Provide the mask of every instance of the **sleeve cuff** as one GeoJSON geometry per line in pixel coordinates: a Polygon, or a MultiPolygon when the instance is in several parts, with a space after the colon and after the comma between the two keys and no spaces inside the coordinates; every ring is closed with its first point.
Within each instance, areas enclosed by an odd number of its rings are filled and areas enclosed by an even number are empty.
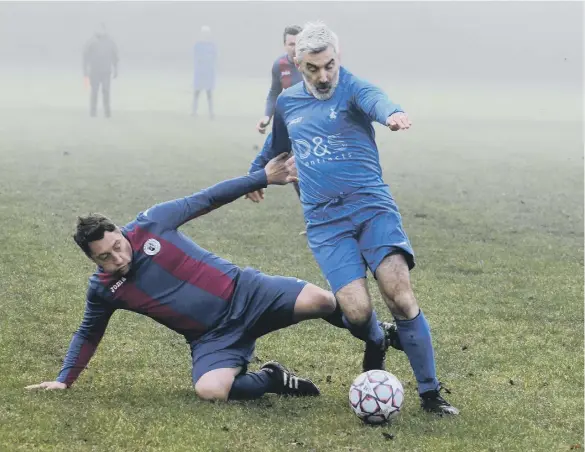
{"type": "Polygon", "coordinates": [[[393,114],[399,112],[404,113],[404,112],[400,106],[398,105],[393,104],[386,107],[383,112],[381,116],[378,120],[381,124],[386,124],[387,119],[393,114]]]}
{"type": "Polygon", "coordinates": [[[251,169],[249,175],[252,179],[253,181],[253,185],[258,188],[256,189],[266,188],[268,184],[266,171],[264,169],[256,170],[251,169]]]}

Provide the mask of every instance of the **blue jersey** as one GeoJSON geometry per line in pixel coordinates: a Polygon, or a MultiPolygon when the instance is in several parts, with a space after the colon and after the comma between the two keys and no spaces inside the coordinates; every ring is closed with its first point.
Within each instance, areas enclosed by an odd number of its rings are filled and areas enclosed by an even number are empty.
{"type": "Polygon", "coordinates": [[[382,174],[372,121],[386,124],[387,118],[394,113],[403,111],[400,106],[393,103],[381,89],[355,76],[344,68],[340,68],[338,85],[332,97],[325,101],[319,100],[306,90],[305,83],[300,83],[284,91],[277,100],[272,132],[261,151],[252,164],[251,171],[264,167],[271,158],[283,152],[294,152],[299,178],[301,201],[305,207],[330,201],[360,190],[373,191],[386,186],[382,179],[382,174]]]}
{"type": "Polygon", "coordinates": [[[216,43],[209,41],[200,41],[195,44],[193,53],[194,59],[194,88],[197,90],[211,90],[215,88],[216,68],[217,52],[216,43]]]}
{"type": "Polygon", "coordinates": [[[145,315],[183,335],[188,342],[192,342],[221,323],[230,310],[230,305],[242,271],[239,267],[207,251],[177,230],[184,223],[253,191],[266,187],[267,183],[265,171],[260,171],[253,174],[223,182],[190,196],[156,205],[138,215],[136,219],[122,228],[122,232],[131,244],[132,252],[131,270],[123,277],[105,274],[100,267],[90,278],[83,321],[72,340],[57,381],[71,385],[90,360],[104,333],[111,315],[119,308],[145,315]]]}
{"type": "Polygon", "coordinates": [[[302,81],[302,76],[294,63],[289,59],[288,54],[280,56],[273,64],[272,71],[272,80],[270,89],[267,97],[265,111],[265,115],[272,117],[274,113],[276,101],[281,92],[302,81]]]}

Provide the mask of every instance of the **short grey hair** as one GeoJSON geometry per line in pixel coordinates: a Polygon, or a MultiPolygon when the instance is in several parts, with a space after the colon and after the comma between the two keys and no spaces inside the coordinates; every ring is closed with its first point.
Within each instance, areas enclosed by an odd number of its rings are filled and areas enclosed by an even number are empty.
{"type": "Polygon", "coordinates": [[[308,23],[304,25],[302,30],[297,36],[295,54],[298,61],[301,62],[305,53],[310,53],[314,54],[324,51],[330,46],[331,46],[337,54],[339,51],[339,43],[337,35],[322,22],[318,21],[316,22],[308,23]]]}

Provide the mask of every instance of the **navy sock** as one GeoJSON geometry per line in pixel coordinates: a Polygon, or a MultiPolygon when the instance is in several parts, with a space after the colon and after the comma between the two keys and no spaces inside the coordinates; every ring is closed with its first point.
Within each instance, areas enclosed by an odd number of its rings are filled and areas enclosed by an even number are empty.
{"type": "Polygon", "coordinates": [[[338,327],[338,328],[347,329],[347,328],[343,320],[343,314],[339,305],[337,303],[335,311],[328,316],[323,318],[323,319],[332,325],[338,327]]]}
{"type": "Polygon", "coordinates": [[[236,376],[232,385],[228,398],[228,400],[250,400],[259,398],[266,393],[272,392],[276,389],[276,384],[275,380],[272,376],[270,371],[265,370],[261,370],[257,372],[249,372],[236,376]]]}
{"type": "Polygon", "coordinates": [[[396,320],[398,334],[402,345],[411,365],[417,381],[419,393],[437,389],[439,385],[436,375],[435,361],[430,329],[429,325],[422,311],[419,311],[419,314],[414,318],[410,320],[396,320]]]}
{"type": "Polygon", "coordinates": [[[343,323],[353,336],[366,342],[370,342],[378,346],[382,347],[385,339],[383,330],[381,328],[378,324],[377,317],[375,311],[372,311],[371,317],[365,324],[357,325],[350,323],[346,317],[342,316],[343,323]]]}

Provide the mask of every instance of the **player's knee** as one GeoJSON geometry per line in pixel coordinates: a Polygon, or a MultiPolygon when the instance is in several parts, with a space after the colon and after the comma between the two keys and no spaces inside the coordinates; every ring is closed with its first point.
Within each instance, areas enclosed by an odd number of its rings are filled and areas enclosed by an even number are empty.
{"type": "Polygon", "coordinates": [[[224,401],[228,400],[229,394],[234,378],[230,372],[226,372],[222,369],[211,371],[203,375],[195,384],[195,391],[198,397],[204,400],[215,401],[224,401]]]}
{"type": "Polygon", "coordinates": [[[337,291],[335,295],[347,320],[352,324],[357,325],[363,325],[369,322],[372,315],[373,310],[365,279],[362,278],[354,281],[337,291]]]}
{"type": "Polygon", "coordinates": [[[411,287],[406,287],[402,290],[398,290],[394,293],[392,298],[388,298],[388,305],[394,317],[400,320],[409,320],[413,318],[418,314],[419,310],[418,304],[411,287]]]}
{"type": "Polygon", "coordinates": [[[368,303],[363,303],[361,304],[347,307],[344,311],[344,315],[349,322],[354,325],[363,325],[369,322],[373,311],[372,306],[368,303]]]}
{"type": "Polygon", "coordinates": [[[334,312],[337,304],[335,297],[332,293],[311,284],[307,284],[300,293],[295,304],[295,320],[299,321],[314,318],[318,318],[326,316],[334,312]]]}
{"type": "Polygon", "coordinates": [[[354,300],[350,303],[346,302],[340,302],[344,315],[349,322],[354,325],[363,325],[369,322],[372,315],[373,309],[370,302],[369,298],[365,298],[364,300],[354,300]]]}
{"type": "Polygon", "coordinates": [[[327,315],[331,314],[335,311],[337,304],[335,297],[331,292],[318,288],[318,292],[314,296],[314,304],[316,309],[319,313],[323,315],[327,315]]]}
{"type": "Polygon", "coordinates": [[[229,396],[231,385],[226,385],[221,382],[203,381],[199,380],[195,385],[195,392],[198,397],[203,400],[212,401],[227,401],[229,396]]]}
{"type": "Polygon", "coordinates": [[[369,322],[372,315],[373,311],[371,307],[368,307],[354,313],[354,315],[348,318],[349,322],[355,325],[364,325],[368,323],[369,322]]]}

